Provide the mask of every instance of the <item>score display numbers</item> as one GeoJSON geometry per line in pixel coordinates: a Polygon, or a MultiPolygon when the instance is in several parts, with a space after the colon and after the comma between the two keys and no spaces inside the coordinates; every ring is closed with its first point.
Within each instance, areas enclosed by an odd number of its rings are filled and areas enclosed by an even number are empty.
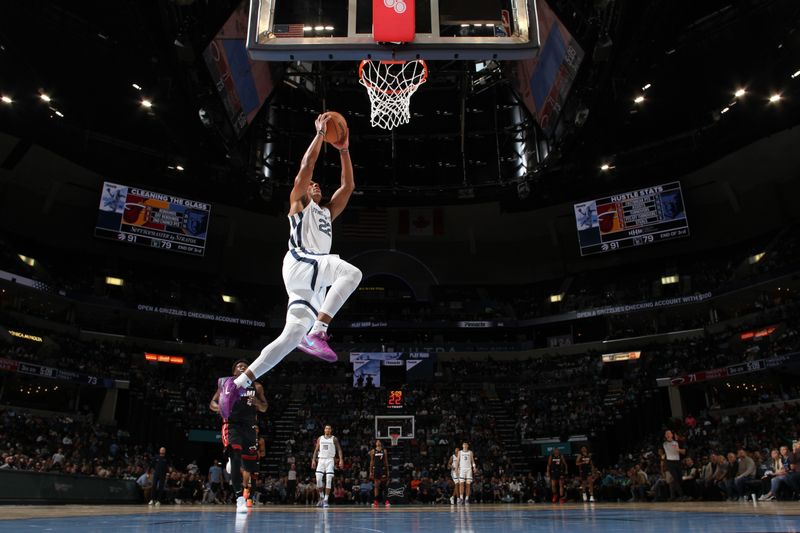
{"type": "Polygon", "coordinates": [[[579,243],[582,256],[624,249],[689,236],[689,229],[680,182],[673,182],[618,194],[574,205],[574,210],[579,243]]]}
{"type": "Polygon", "coordinates": [[[131,244],[201,256],[204,255],[211,208],[210,204],[134,187],[105,182],[102,190],[95,233],[96,237],[124,242],[131,244]]]}
{"type": "Polygon", "coordinates": [[[403,409],[403,401],[404,399],[402,390],[388,390],[387,407],[389,409],[403,409]]]}

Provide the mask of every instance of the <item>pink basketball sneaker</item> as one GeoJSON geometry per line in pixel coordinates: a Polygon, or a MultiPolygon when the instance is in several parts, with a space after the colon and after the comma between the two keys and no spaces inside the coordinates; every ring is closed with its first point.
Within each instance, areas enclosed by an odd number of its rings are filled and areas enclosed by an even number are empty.
{"type": "Polygon", "coordinates": [[[220,394],[218,404],[222,418],[227,419],[230,415],[234,406],[241,398],[245,391],[245,389],[241,389],[236,386],[233,376],[219,379],[219,386],[220,394]]]}
{"type": "Polygon", "coordinates": [[[337,354],[329,347],[328,342],[329,336],[323,332],[312,333],[304,336],[298,347],[301,350],[309,354],[328,362],[336,362],[338,359],[337,354]]]}

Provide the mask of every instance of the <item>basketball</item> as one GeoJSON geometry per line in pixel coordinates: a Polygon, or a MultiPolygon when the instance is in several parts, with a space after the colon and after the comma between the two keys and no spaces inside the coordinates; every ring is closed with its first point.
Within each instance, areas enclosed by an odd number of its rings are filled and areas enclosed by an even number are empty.
{"type": "Polygon", "coordinates": [[[346,120],[340,113],[333,111],[328,111],[332,118],[328,122],[326,132],[324,138],[325,141],[332,144],[341,144],[347,137],[348,129],[346,120]]]}

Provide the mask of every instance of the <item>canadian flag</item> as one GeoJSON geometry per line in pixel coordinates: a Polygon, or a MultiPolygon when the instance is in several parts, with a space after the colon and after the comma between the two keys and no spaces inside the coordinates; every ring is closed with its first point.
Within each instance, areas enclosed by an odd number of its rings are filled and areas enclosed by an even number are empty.
{"type": "Polygon", "coordinates": [[[400,235],[421,236],[435,236],[444,234],[443,213],[442,209],[438,208],[418,208],[416,209],[399,210],[398,215],[398,232],[400,235]]]}
{"type": "Polygon", "coordinates": [[[412,42],[415,37],[415,0],[373,0],[373,37],[376,42],[412,42]]]}

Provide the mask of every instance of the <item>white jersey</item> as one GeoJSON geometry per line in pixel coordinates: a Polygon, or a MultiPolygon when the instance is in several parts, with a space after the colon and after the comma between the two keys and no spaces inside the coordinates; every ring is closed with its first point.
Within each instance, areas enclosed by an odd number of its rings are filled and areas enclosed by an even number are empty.
{"type": "Polygon", "coordinates": [[[463,451],[462,449],[459,453],[459,469],[461,472],[472,471],[473,455],[471,451],[463,451]]]}
{"type": "Polygon", "coordinates": [[[332,246],[332,222],[330,210],[326,207],[321,207],[312,200],[305,207],[301,212],[289,216],[290,227],[289,250],[299,249],[318,254],[329,254],[332,246]]]}
{"type": "Polygon", "coordinates": [[[452,455],[451,456],[451,472],[455,473],[457,470],[458,457],[454,454],[452,455]]]}
{"type": "Polygon", "coordinates": [[[334,441],[335,437],[333,436],[326,438],[324,435],[319,438],[319,444],[318,459],[334,459],[336,451],[334,441]]]}

